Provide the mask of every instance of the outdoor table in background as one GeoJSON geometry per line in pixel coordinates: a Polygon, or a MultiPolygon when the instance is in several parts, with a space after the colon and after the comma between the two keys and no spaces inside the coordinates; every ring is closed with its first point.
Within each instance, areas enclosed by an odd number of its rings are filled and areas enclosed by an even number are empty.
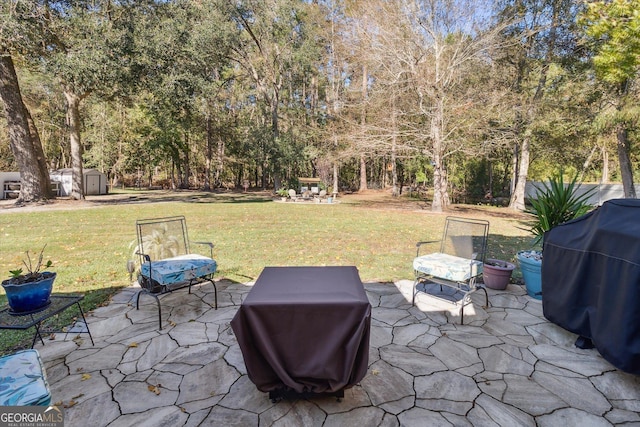
{"type": "Polygon", "coordinates": [[[40,329],[42,322],[58,314],[63,312],[71,306],[76,305],[86,328],[86,332],[71,331],[68,333],[88,333],[92,343],[94,343],[81,307],[79,303],[84,297],[83,295],[51,295],[49,304],[41,309],[27,313],[13,313],[8,306],[0,311],[0,329],[6,329],[25,330],[31,327],[35,327],[35,332],[31,347],[32,349],[38,336],[44,345],[40,329]]]}
{"type": "Polygon", "coordinates": [[[366,375],[368,362],[371,307],[356,268],[349,266],[325,267],[266,267],[246,297],[231,323],[242,352],[249,378],[261,392],[269,392],[272,399],[293,393],[302,394],[330,394],[342,398],[344,390],[358,383],[366,375]]]}

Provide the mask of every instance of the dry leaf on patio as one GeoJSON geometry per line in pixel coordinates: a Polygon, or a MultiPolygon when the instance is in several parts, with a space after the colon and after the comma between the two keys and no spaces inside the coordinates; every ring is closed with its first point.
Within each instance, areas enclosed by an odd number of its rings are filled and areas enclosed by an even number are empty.
{"type": "Polygon", "coordinates": [[[139,346],[138,345],[137,342],[133,342],[129,344],[130,349],[131,348],[135,348],[139,346]]]}
{"type": "Polygon", "coordinates": [[[372,372],[373,375],[377,375],[379,374],[379,370],[375,369],[373,369],[372,372]]]}
{"type": "Polygon", "coordinates": [[[91,374],[87,373],[83,373],[85,374],[82,374],[81,380],[83,381],[87,380],[91,378],[91,374]]]}
{"type": "Polygon", "coordinates": [[[176,322],[175,322],[171,320],[168,321],[168,322],[171,327],[172,325],[172,327],[176,326],[176,322]]]}
{"type": "Polygon", "coordinates": [[[158,395],[160,394],[160,388],[157,386],[152,385],[148,385],[148,390],[158,395]]]}
{"type": "Polygon", "coordinates": [[[72,400],[67,404],[63,406],[66,408],[70,408],[76,405],[77,403],[77,402],[72,400]]]}

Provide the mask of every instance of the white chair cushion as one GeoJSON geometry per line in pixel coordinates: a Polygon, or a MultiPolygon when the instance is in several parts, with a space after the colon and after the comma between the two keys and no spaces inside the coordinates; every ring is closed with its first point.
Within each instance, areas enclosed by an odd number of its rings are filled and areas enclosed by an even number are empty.
{"type": "Polygon", "coordinates": [[[463,258],[441,253],[433,253],[424,256],[416,257],[413,262],[413,267],[416,271],[439,278],[459,282],[466,282],[471,278],[477,276],[482,273],[483,263],[480,261],[463,258]]]}

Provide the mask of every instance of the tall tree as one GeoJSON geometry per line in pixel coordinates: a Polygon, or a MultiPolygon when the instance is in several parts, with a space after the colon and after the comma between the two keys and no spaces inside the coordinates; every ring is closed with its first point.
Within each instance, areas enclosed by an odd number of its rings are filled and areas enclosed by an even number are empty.
{"type": "Polygon", "coordinates": [[[616,136],[618,157],[625,198],[636,198],[631,157],[631,143],[630,132],[638,127],[640,120],[640,110],[637,104],[637,78],[640,71],[640,0],[613,0],[591,2],[581,18],[587,36],[591,39],[595,52],[593,63],[597,78],[604,83],[611,97],[611,107],[608,121],[612,126],[616,136]]]}
{"type": "MultiPolygon", "coordinates": [[[[395,81],[394,91],[406,91],[402,86],[410,87],[415,104],[413,111],[414,124],[421,128],[412,136],[422,144],[418,149],[430,158],[433,169],[433,184],[434,192],[432,210],[438,212],[446,208],[450,202],[448,169],[447,162],[452,154],[461,150],[465,143],[460,130],[467,125],[464,109],[478,101],[471,91],[464,91],[468,80],[477,66],[485,60],[488,51],[495,39],[498,30],[488,30],[481,12],[486,5],[482,2],[446,0],[415,0],[398,4],[391,2],[379,2],[375,10],[380,13],[368,15],[376,22],[367,29],[378,72],[385,75],[388,82],[395,81]]],[[[377,75],[373,71],[374,81],[377,75]]]]}
{"type": "Polygon", "coordinates": [[[269,135],[263,146],[261,158],[263,172],[262,177],[262,186],[266,186],[266,171],[270,170],[276,175],[281,172],[281,159],[284,153],[282,150],[280,117],[284,93],[289,83],[301,81],[301,76],[310,68],[309,61],[314,55],[308,53],[317,48],[314,36],[314,29],[308,22],[308,9],[316,6],[295,0],[272,0],[266,1],[247,0],[237,2],[232,17],[242,31],[238,39],[239,44],[233,48],[232,57],[255,88],[257,98],[263,115],[262,119],[269,127],[269,135]]]}
{"type": "Polygon", "coordinates": [[[51,198],[50,179],[44,154],[38,132],[28,110],[23,102],[16,73],[11,56],[7,54],[0,54],[0,97],[4,103],[9,133],[10,146],[15,157],[20,171],[21,188],[17,203],[35,202],[34,201],[51,198]]]}
{"type": "Polygon", "coordinates": [[[499,123],[510,130],[513,142],[513,174],[510,207],[515,210],[525,210],[525,185],[528,177],[533,148],[536,142],[535,129],[542,111],[553,101],[546,95],[551,84],[550,73],[554,66],[560,66],[564,57],[575,54],[575,18],[579,7],[571,0],[507,0],[500,3],[499,19],[504,28],[503,35],[508,48],[503,51],[503,55],[497,59],[503,67],[504,73],[510,77],[509,87],[513,90],[513,101],[511,107],[513,114],[508,123],[499,123]]]}
{"type": "Polygon", "coordinates": [[[0,15],[2,19],[0,23],[0,97],[4,105],[8,128],[10,145],[21,175],[21,190],[16,203],[34,202],[52,197],[48,169],[38,131],[23,100],[13,60],[12,53],[18,54],[36,49],[39,33],[38,29],[43,20],[40,9],[16,0],[3,1],[0,7],[0,15]]]}
{"type": "Polygon", "coordinates": [[[44,2],[47,18],[44,28],[48,42],[46,51],[42,55],[46,70],[53,73],[58,79],[66,100],[67,118],[73,174],[71,199],[84,199],[83,170],[83,145],[81,139],[81,123],[80,104],[85,98],[94,93],[106,97],[114,96],[125,86],[129,76],[127,62],[132,58],[129,51],[132,27],[131,22],[132,14],[127,4],[105,0],[54,0],[44,2]]]}

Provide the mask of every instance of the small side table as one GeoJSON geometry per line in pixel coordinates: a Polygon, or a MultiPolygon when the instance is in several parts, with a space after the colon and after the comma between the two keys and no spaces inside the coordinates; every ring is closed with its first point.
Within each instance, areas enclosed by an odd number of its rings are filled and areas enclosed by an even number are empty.
{"type": "Polygon", "coordinates": [[[27,313],[13,313],[8,306],[0,311],[0,329],[10,329],[25,330],[31,327],[35,327],[35,332],[31,348],[34,347],[36,339],[39,337],[44,346],[44,341],[40,333],[40,327],[42,322],[64,311],[70,307],[76,305],[86,328],[86,332],[82,331],[77,333],[88,333],[93,346],[95,345],[81,307],[79,303],[84,297],[83,295],[51,295],[49,304],[38,311],[27,313]]]}

